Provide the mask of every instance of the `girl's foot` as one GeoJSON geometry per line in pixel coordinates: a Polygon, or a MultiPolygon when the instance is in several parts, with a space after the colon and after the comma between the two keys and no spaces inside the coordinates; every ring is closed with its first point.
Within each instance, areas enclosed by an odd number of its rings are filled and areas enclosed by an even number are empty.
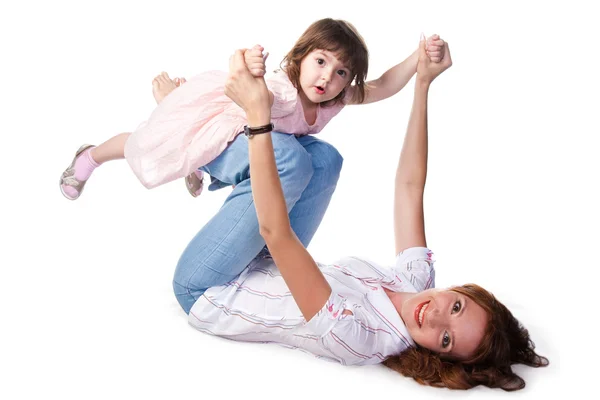
{"type": "Polygon", "coordinates": [[[99,166],[91,156],[91,149],[96,146],[87,144],[80,147],[77,151],[70,165],[62,174],[59,183],[62,194],[69,200],[76,200],[81,194],[87,181],[91,175],[95,168],[99,166]]]}
{"type": "Polygon", "coordinates": [[[185,78],[179,78],[171,79],[166,72],[162,72],[161,74],[156,76],[152,82],[153,94],[157,104],[161,102],[164,98],[176,88],[182,84],[186,82],[185,78]]]}

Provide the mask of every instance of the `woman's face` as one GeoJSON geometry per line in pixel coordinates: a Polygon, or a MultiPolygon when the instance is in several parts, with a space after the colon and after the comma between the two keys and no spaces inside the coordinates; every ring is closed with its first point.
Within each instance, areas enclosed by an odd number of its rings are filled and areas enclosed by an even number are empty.
{"type": "Polygon", "coordinates": [[[484,335],[488,318],[486,311],[469,297],[451,290],[430,289],[417,294],[403,303],[400,313],[410,335],[417,344],[428,349],[446,356],[462,360],[469,359],[479,345],[484,335]]]}

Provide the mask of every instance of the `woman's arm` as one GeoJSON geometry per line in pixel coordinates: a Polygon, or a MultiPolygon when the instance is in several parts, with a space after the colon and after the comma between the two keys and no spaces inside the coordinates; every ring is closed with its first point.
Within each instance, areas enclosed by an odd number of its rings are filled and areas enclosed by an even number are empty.
{"type": "Polygon", "coordinates": [[[404,141],[396,174],[395,183],[394,218],[396,255],[409,247],[426,247],[426,241],[424,223],[423,197],[427,171],[428,143],[427,110],[428,93],[431,82],[446,69],[450,67],[452,63],[449,50],[446,46],[446,54],[440,63],[433,63],[426,54],[424,39],[420,45],[413,104],[406,135],[404,141]]]}
{"type": "MultiPolygon", "coordinates": [[[[276,165],[270,133],[255,135],[249,139],[249,152],[251,175],[251,185],[261,234],[264,238],[271,254],[304,317],[308,321],[323,307],[331,293],[331,288],[313,259],[291,229],[288,213],[276,165]]],[[[256,127],[271,123],[270,100],[265,82],[262,77],[252,77],[244,62],[243,51],[238,49],[230,61],[230,73],[226,86],[226,94],[246,111],[249,127],[256,127]]]]}
{"type": "Polygon", "coordinates": [[[427,170],[428,141],[427,128],[427,102],[429,85],[417,79],[412,109],[396,173],[395,184],[394,215],[396,254],[410,247],[426,247],[426,242],[424,226],[423,196],[427,170]]]}

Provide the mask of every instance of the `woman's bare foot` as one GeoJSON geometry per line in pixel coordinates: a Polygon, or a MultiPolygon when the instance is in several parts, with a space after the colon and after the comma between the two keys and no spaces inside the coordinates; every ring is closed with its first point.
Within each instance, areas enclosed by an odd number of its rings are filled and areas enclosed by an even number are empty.
{"type": "Polygon", "coordinates": [[[185,78],[179,78],[171,79],[166,72],[162,72],[161,74],[156,76],[152,82],[152,86],[153,94],[157,104],[161,102],[164,98],[176,88],[182,84],[186,82],[185,78]]]}

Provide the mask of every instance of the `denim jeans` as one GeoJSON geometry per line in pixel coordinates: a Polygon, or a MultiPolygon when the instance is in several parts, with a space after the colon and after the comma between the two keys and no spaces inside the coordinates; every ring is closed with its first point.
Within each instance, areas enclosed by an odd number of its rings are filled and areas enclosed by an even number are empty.
{"type": "MultiPolygon", "coordinates": [[[[215,216],[202,228],[185,249],[177,265],[173,281],[175,296],[187,314],[196,300],[210,287],[222,285],[236,278],[261,251],[266,245],[260,233],[251,190],[248,151],[248,138],[244,135],[239,135],[219,157],[200,169],[211,176],[212,182],[209,187],[210,191],[234,185],[235,187],[215,216]]],[[[298,137],[292,135],[273,132],[272,138],[276,162],[292,228],[301,242],[307,247],[322,220],[338,181],[343,159],[339,153],[332,145],[309,135],[298,137]]]]}

